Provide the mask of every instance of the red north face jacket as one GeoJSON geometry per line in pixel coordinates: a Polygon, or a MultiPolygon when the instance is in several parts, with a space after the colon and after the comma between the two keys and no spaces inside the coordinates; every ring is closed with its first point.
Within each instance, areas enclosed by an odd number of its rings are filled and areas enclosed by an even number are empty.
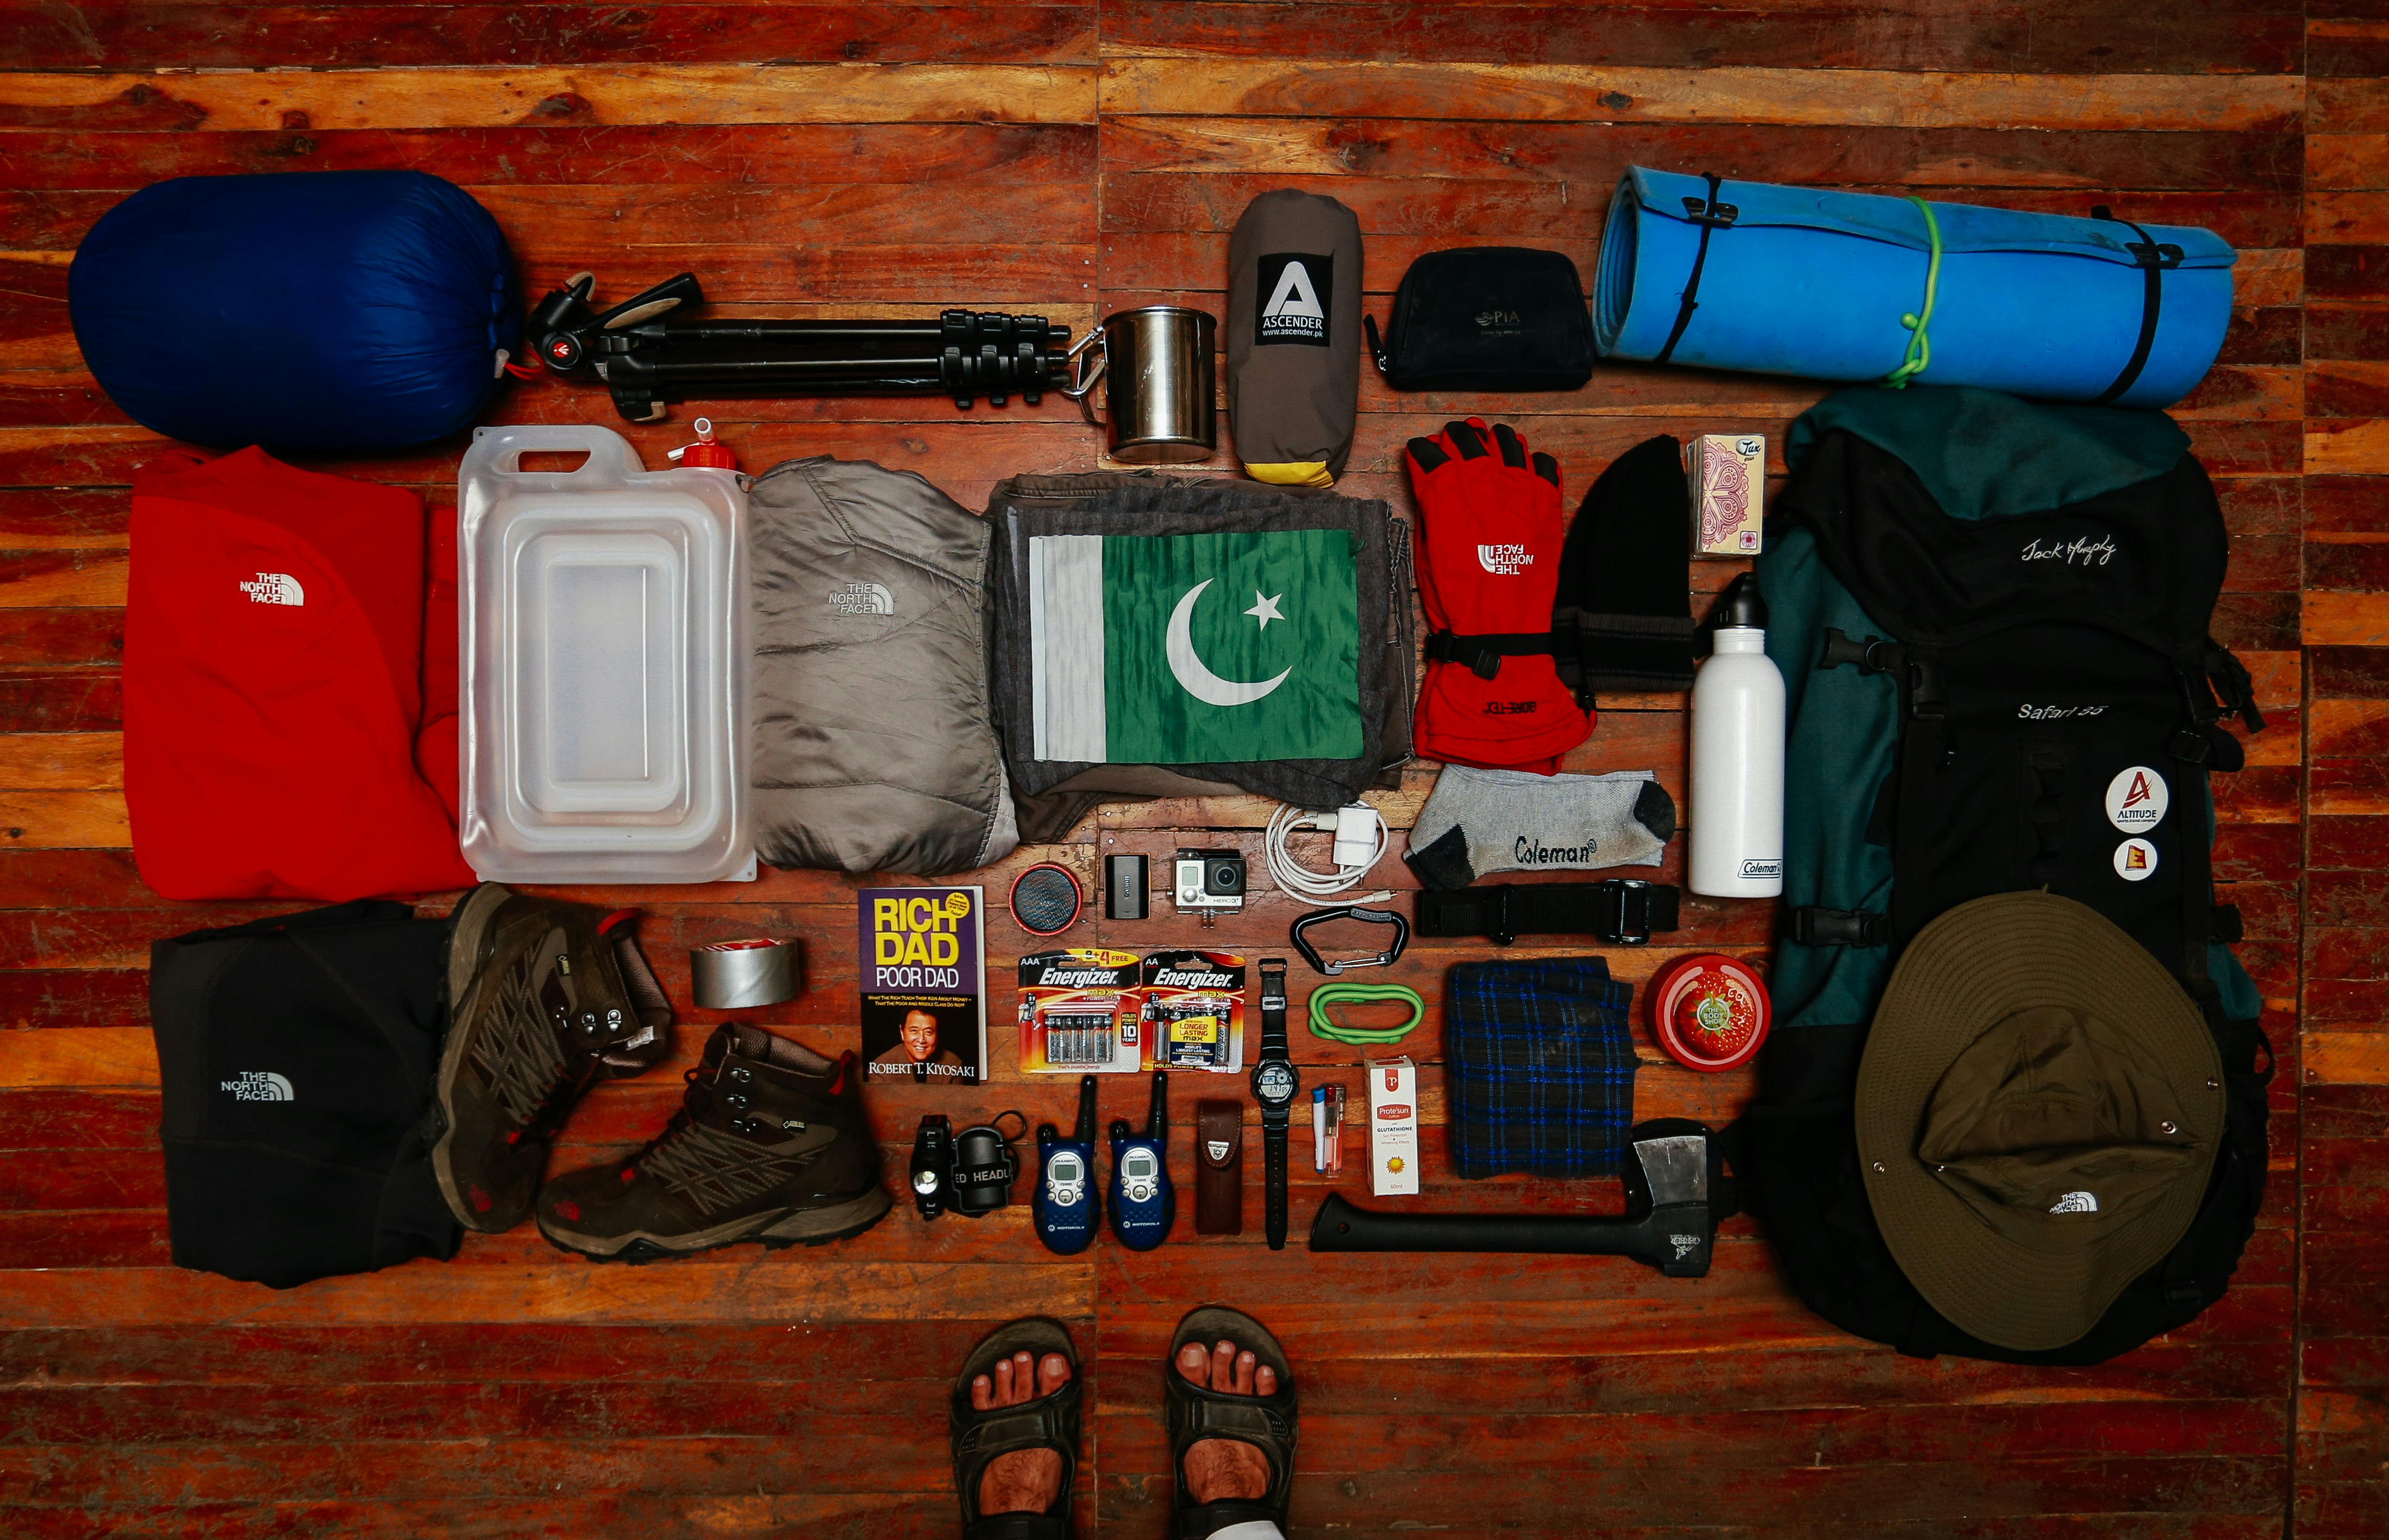
{"type": "Polygon", "coordinates": [[[134,480],[123,686],[125,784],[137,866],[149,886],[172,898],[282,897],[338,900],[459,888],[475,881],[460,856],[452,816],[456,795],[454,586],[428,581],[426,515],[415,493],[286,466],[253,447],[210,461],[184,452],[143,468],[134,480]],[[427,662],[427,623],[437,633],[427,662]]]}

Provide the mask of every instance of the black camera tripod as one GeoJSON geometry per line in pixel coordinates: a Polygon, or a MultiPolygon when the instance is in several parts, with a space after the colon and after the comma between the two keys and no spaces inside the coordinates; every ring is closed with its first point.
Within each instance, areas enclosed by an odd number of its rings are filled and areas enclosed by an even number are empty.
{"type": "Polygon", "coordinates": [[[998,407],[1013,393],[1035,405],[1045,389],[1062,389],[1068,381],[1068,329],[1041,318],[947,309],[937,319],[721,320],[665,319],[701,307],[705,301],[696,275],[683,273],[601,312],[591,306],[595,276],[583,272],[532,307],[527,327],[533,356],[549,370],[569,378],[594,375],[607,384],[620,415],[632,422],[661,421],[670,402],[689,400],[889,394],[948,394],[965,410],[980,395],[998,407]]]}

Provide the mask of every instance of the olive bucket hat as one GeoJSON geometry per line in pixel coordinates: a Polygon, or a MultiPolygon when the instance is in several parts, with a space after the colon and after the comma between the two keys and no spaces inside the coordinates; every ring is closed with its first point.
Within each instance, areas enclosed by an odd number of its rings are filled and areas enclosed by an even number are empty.
{"type": "Polygon", "coordinates": [[[2201,1204],[2226,1121],[2219,1053],[2199,1010],[2173,975],[2115,924],[2083,904],[2045,893],[2017,891],[1958,905],[1929,924],[1901,956],[1879,1005],[1857,1079],[1854,1123],[1866,1189],[1887,1248],[1921,1294],[1953,1325],[1987,1343],[2023,1352],[2062,1348],[2087,1334],[2132,1279],[2158,1263],[2180,1241],[2201,1204]]]}

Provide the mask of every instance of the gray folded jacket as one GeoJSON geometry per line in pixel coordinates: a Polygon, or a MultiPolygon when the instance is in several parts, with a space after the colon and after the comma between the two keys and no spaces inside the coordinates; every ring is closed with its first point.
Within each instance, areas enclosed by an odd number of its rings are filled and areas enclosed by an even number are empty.
{"type": "Polygon", "coordinates": [[[1108,472],[1072,476],[1022,476],[998,484],[988,512],[996,537],[990,579],[995,640],[992,688],[1023,839],[1058,838],[1096,801],[1249,793],[1321,809],[1347,804],[1409,757],[1414,652],[1408,528],[1383,502],[1286,490],[1224,479],[1169,478],[1147,473],[1108,472]],[[1351,758],[1259,760],[1215,764],[1108,764],[1036,758],[1030,731],[1034,694],[1032,649],[1029,643],[1028,540],[1050,535],[1152,536],[1335,528],[1352,532],[1361,637],[1357,670],[1362,745],[1351,758]]]}
{"type": "Polygon", "coordinates": [[[1016,818],[989,696],[987,577],[990,527],[917,475],[872,464],[817,457],[784,462],[755,481],[749,493],[750,586],[755,643],[752,783],[757,853],[773,866],[939,875],[973,870],[1001,859],[1017,845],[1016,818]]]}

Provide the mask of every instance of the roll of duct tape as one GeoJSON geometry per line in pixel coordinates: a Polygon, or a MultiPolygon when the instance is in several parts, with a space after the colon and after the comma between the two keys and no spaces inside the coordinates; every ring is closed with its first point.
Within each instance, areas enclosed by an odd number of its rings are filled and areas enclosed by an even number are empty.
{"type": "Polygon", "coordinates": [[[698,1007],[710,1010],[735,1010],[776,1004],[795,998],[802,987],[798,942],[759,938],[729,941],[691,948],[691,965],[694,999],[698,1007]]]}

